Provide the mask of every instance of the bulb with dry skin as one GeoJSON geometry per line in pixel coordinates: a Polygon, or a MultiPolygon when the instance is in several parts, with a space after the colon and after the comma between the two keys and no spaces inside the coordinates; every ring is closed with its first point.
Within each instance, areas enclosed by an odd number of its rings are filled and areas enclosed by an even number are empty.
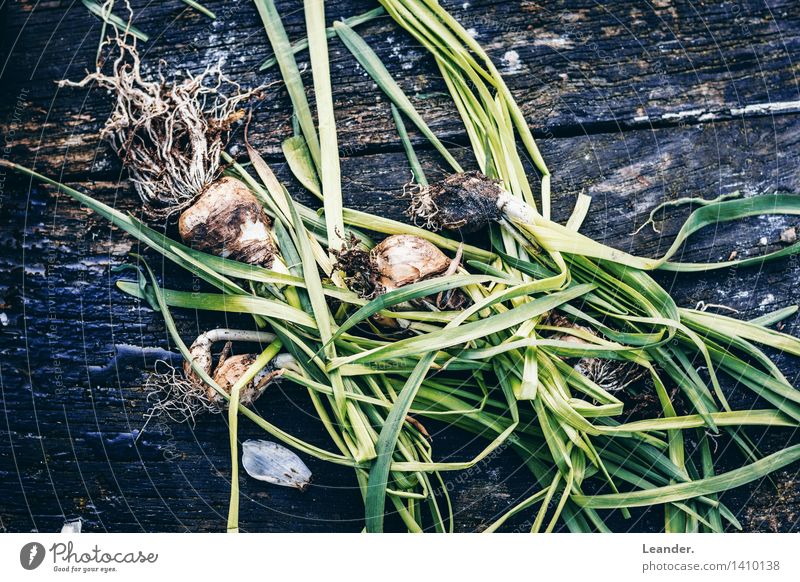
{"type": "MultiPolygon", "coordinates": [[[[257,356],[253,354],[248,354],[228,356],[232,341],[273,341],[275,336],[271,334],[234,330],[214,330],[199,335],[189,350],[194,364],[208,374],[229,395],[233,386],[256,360],[257,356]],[[212,345],[219,341],[226,341],[226,345],[213,371],[212,345]]],[[[257,373],[253,379],[240,389],[240,402],[245,405],[252,405],[263,392],[268,382],[275,376],[274,372],[265,367],[257,373]]],[[[188,381],[198,390],[202,390],[205,400],[222,410],[225,405],[225,399],[212,387],[207,385],[193,369],[189,361],[184,361],[184,373],[188,381]]]]}
{"type": "Polygon", "coordinates": [[[450,259],[433,244],[419,237],[411,235],[394,235],[388,237],[372,249],[370,253],[370,261],[374,267],[376,280],[383,292],[387,292],[440,274],[446,271],[450,265],[450,259]]]}
{"type": "Polygon", "coordinates": [[[463,172],[450,175],[443,180],[415,190],[411,193],[411,201],[407,213],[415,222],[433,230],[447,229],[465,232],[475,232],[505,216],[515,221],[532,222],[537,212],[526,203],[505,190],[499,181],[491,179],[479,172],[463,172]]]}
{"type": "Polygon", "coordinates": [[[239,180],[231,177],[223,177],[207,187],[193,205],[182,212],[179,221],[179,232],[185,243],[195,249],[227,258],[268,268],[272,266],[276,252],[270,233],[271,222],[260,203],[245,184],[239,180]]]}
{"type": "MultiPolygon", "coordinates": [[[[344,271],[346,282],[350,289],[367,298],[372,298],[408,285],[427,279],[448,274],[458,266],[459,257],[452,261],[437,247],[425,239],[411,235],[393,235],[386,238],[369,252],[359,249],[354,246],[339,253],[338,268],[344,271]]],[[[403,327],[402,321],[375,314],[371,318],[381,326],[389,328],[403,327]]],[[[460,296],[458,303],[463,303],[460,296]]],[[[448,307],[452,307],[447,299],[448,307]]]]}
{"type": "Polygon", "coordinates": [[[337,253],[338,259],[336,268],[345,272],[345,281],[350,289],[362,296],[370,299],[409,284],[444,273],[451,264],[451,260],[433,244],[419,237],[411,235],[393,235],[386,238],[369,252],[357,247],[357,241],[351,241],[349,247],[337,253]]]}
{"type": "MultiPolygon", "coordinates": [[[[246,372],[258,357],[252,354],[230,356],[219,362],[213,376],[214,381],[229,395],[233,386],[246,372]]],[[[251,406],[260,396],[275,373],[264,367],[240,392],[240,403],[246,406],[251,406]]],[[[222,405],[222,397],[214,392],[214,397],[222,405]]]]}
{"type": "MultiPolygon", "coordinates": [[[[185,361],[182,369],[177,369],[163,360],[158,360],[155,371],[146,379],[145,387],[148,391],[148,400],[153,404],[147,414],[152,417],[164,414],[176,422],[195,421],[196,417],[205,412],[218,413],[225,409],[226,401],[196,373],[189,362],[185,361]]],[[[198,368],[211,377],[225,392],[230,393],[233,386],[256,360],[256,356],[251,354],[228,356],[231,342],[238,341],[261,343],[270,343],[276,339],[272,333],[244,330],[216,329],[201,334],[193,343],[189,350],[193,361],[198,368]],[[212,354],[213,343],[225,341],[226,346],[219,358],[215,370],[212,354]]],[[[240,391],[241,403],[251,405],[263,392],[270,380],[282,372],[271,365],[261,370],[240,391]]]]}

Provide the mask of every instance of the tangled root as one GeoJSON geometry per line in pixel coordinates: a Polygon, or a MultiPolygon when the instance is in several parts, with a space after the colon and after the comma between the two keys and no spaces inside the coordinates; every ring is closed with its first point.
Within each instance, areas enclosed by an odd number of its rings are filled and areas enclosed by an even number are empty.
{"type": "Polygon", "coordinates": [[[597,358],[581,358],[575,366],[576,370],[584,376],[607,391],[612,392],[623,390],[632,384],[642,379],[647,375],[647,371],[635,363],[597,358]]]}
{"type": "Polygon", "coordinates": [[[431,187],[413,183],[409,183],[403,186],[403,198],[408,198],[410,201],[409,205],[404,214],[413,220],[414,225],[433,231],[441,230],[442,227],[437,218],[439,210],[435,200],[430,191],[431,187]]]}
{"type": "Polygon", "coordinates": [[[425,186],[408,186],[403,190],[406,197],[410,198],[410,205],[406,212],[416,225],[431,230],[449,229],[460,230],[465,233],[476,232],[501,216],[501,212],[497,206],[498,198],[503,191],[498,181],[489,178],[479,172],[474,171],[452,174],[441,181],[425,186]]]}
{"type": "MultiPolygon", "coordinates": [[[[146,380],[144,385],[147,392],[147,400],[152,404],[145,417],[149,418],[165,415],[173,421],[181,423],[188,422],[194,425],[198,416],[204,413],[219,413],[227,409],[227,401],[204,382],[198,380],[193,371],[190,375],[163,360],[158,360],[153,371],[146,380]]],[[[255,362],[256,356],[249,354],[229,357],[219,364],[213,376],[214,381],[229,395],[232,387],[246,370],[255,362]]],[[[251,407],[264,391],[268,384],[281,375],[282,370],[264,368],[255,378],[240,390],[240,404],[251,407]]]]}
{"type": "Polygon", "coordinates": [[[153,219],[164,219],[187,208],[216,177],[219,169],[219,157],[227,141],[231,126],[245,114],[236,107],[264,87],[246,91],[222,73],[219,63],[194,76],[188,73],[182,82],[168,82],[159,70],[158,80],[145,80],[142,76],[135,38],[125,33],[118,33],[108,42],[112,50],[105,62],[110,62],[111,74],[103,73],[103,63],[98,63],[97,70],[78,82],[62,81],[58,85],[83,87],[92,82],[116,93],[115,106],[100,135],[110,143],[125,166],[143,203],[146,214],[153,219]]]}
{"type": "Polygon", "coordinates": [[[204,386],[186,377],[182,370],[174,367],[164,360],[157,360],[154,370],[145,381],[145,388],[147,392],[147,400],[152,404],[145,417],[150,418],[164,415],[175,422],[188,422],[194,425],[198,415],[207,412],[216,414],[222,412],[223,408],[215,398],[209,396],[208,392],[204,386]]]}
{"type": "MultiPolygon", "coordinates": [[[[227,400],[210,385],[206,384],[188,361],[184,361],[182,369],[177,369],[163,360],[157,360],[153,371],[144,383],[148,401],[153,404],[146,414],[148,419],[164,414],[175,422],[190,422],[194,424],[197,416],[205,412],[218,413],[228,408],[227,400]]],[[[254,354],[230,355],[232,341],[274,341],[274,334],[242,330],[216,329],[200,334],[189,349],[193,364],[212,378],[222,391],[230,395],[233,387],[258,359],[254,354]],[[226,341],[225,345],[218,358],[216,367],[213,371],[212,345],[220,341],[226,341]]],[[[250,381],[240,387],[239,402],[246,406],[252,406],[265,390],[267,385],[282,374],[282,370],[271,364],[260,369],[250,381]]]]}

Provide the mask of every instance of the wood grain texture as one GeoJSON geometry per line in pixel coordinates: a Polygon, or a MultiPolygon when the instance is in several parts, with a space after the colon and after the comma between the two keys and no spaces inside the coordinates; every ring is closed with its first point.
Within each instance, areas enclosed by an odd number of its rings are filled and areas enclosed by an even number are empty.
{"type": "MultiPolygon", "coordinates": [[[[660,201],[686,196],[800,190],[800,118],[791,107],[735,112],[750,104],[789,103],[798,99],[793,60],[800,54],[800,8],[793,2],[708,4],[619,2],[604,8],[591,2],[479,2],[446,2],[500,63],[507,50],[519,53],[521,68],[504,72],[540,139],[540,147],[554,172],[555,218],[566,219],[578,192],[590,193],[594,202],[582,232],[608,244],[652,257],[665,251],[688,209],[669,209],[658,223],[661,235],[648,228],[631,235],[660,201]],[[669,115],[694,110],[704,112],[675,118],[669,115]]],[[[138,244],[66,197],[6,174],[0,186],[0,341],[0,531],[57,531],[65,518],[82,517],[85,531],[221,531],[227,509],[229,466],[225,418],[202,417],[195,427],[152,421],[134,444],[149,405],[142,387],[144,373],[171,348],[160,315],[116,291],[111,267],[124,263],[138,244]]],[[[55,89],[54,79],[78,77],[94,53],[99,29],[80,4],[19,2],[2,7],[3,59],[0,124],[2,155],[67,180],[121,210],[137,212],[135,195],[97,133],[109,106],[106,94],[55,89]]],[[[401,219],[405,203],[398,197],[410,174],[393,128],[387,103],[340,45],[332,43],[335,102],[341,132],[343,186],[346,205],[401,219]]],[[[196,71],[224,55],[229,74],[250,84],[277,77],[252,72],[270,52],[252,6],[244,2],[207,3],[220,17],[216,26],[172,1],[143,7],[136,25],[153,35],[146,58],[196,71]]],[[[351,471],[305,458],[315,479],[307,494],[242,479],[242,528],[251,531],[360,531],[364,509],[351,471]]],[[[657,274],[680,304],[725,303],[748,317],[798,302],[799,263],[795,258],[753,268],[694,275],[657,274]]],[[[398,28],[385,19],[360,29],[461,161],[474,168],[459,124],[429,61],[398,28]]],[[[459,531],[475,531],[531,491],[515,457],[506,450],[466,472],[448,475],[459,531]]],[[[748,531],[797,530],[797,466],[776,474],[777,493],[768,481],[725,494],[748,531]]],[[[753,218],[736,225],[704,231],[685,248],[684,260],[723,260],[734,250],[744,257],[780,247],[779,234],[798,220],[753,218]]],[[[310,203],[278,156],[280,140],[289,135],[287,98],[278,86],[257,112],[252,139],[294,195],[310,203]]],[[[302,392],[289,384],[271,390],[258,406],[264,416],[320,445],[328,445],[302,392]]],[[[438,456],[464,458],[480,449],[481,442],[427,420],[438,456]]],[[[215,324],[252,326],[248,319],[175,311],[185,340],[215,324]]],[[[638,511],[630,521],[612,515],[614,530],[660,530],[661,511],[638,511]]],[[[200,290],[201,284],[148,253],[168,285],[200,290]]],[[[302,15],[298,3],[278,2],[292,39],[301,37],[302,15]]],[[[753,433],[765,452],[798,438],[788,431],[771,431],[763,438],[753,433]]],[[[330,16],[348,16],[372,7],[367,1],[332,2],[330,16]]],[[[420,159],[432,178],[441,171],[439,157],[421,143],[420,159]]],[[[800,385],[798,360],[780,356],[776,361],[795,385],[800,385]]],[[[729,385],[732,403],[753,402],[745,391],[729,385]]],[[[243,422],[241,438],[259,438],[263,433],[243,422]]],[[[797,316],[785,322],[787,333],[800,334],[797,316]]],[[[732,452],[724,457],[731,468],[741,460],[732,452]]],[[[524,515],[511,527],[524,527],[524,515]]]]}
{"type": "MultiPolygon", "coordinates": [[[[742,0],[720,3],[627,1],[602,4],[588,1],[533,2],[525,0],[446,1],[442,2],[485,47],[502,72],[535,132],[540,136],[580,134],[793,112],[800,110],[800,87],[797,80],[797,56],[800,52],[800,6],[790,0],[770,1],[742,0]]],[[[94,60],[100,25],[78,2],[54,2],[34,7],[33,1],[5,5],[5,20],[3,89],[9,96],[0,107],[0,119],[8,118],[18,97],[23,96],[26,105],[15,144],[15,155],[37,154],[38,162],[48,170],[76,174],[92,165],[115,172],[116,164],[97,148],[97,132],[110,108],[105,91],[57,89],[55,80],[81,78],[94,60]]],[[[245,84],[274,83],[258,108],[257,138],[266,156],[279,154],[279,141],[290,135],[288,98],[280,86],[278,69],[259,74],[258,67],[271,53],[260,21],[250,0],[235,0],[215,7],[219,19],[212,22],[178,2],[134,2],[135,24],[153,37],[141,47],[151,74],[163,59],[166,71],[198,71],[221,60],[228,75],[245,84]]],[[[341,43],[332,41],[331,52],[334,98],[342,151],[346,156],[376,150],[400,151],[387,101],[341,43]]],[[[386,16],[359,29],[442,139],[463,144],[465,135],[430,57],[386,16]]],[[[304,37],[304,20],[300,2],[277,1],[291,40],[304,37]]],[[[347,0],[329,4],[329,20],[362,13],[376,5],[369,0],[347,0]]],[[[308,65],[307,52],[297,57],[301,66],[308,65]]],[[[305,75],[306,87],[312,87],[309,73],[305,75]]]]}

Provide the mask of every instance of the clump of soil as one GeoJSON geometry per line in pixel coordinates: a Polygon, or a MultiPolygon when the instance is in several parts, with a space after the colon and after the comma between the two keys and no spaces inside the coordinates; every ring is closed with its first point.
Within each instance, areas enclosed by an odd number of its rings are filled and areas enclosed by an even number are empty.
{"type": "Polygon", "coordinates": [[[363,298],[372,299],[380,294],[377,280],[376,269],[372,262],[369,251],[360,248],[358,238],[352,237],[341,250],[333,252],[337,259],[335,268],[344,272],[344,280],[348,288],[363,298]]]}
{"type": "Polygon", "coordinates": [[[504,192],[498,180],[491,179],[477,171],[452,174],[443,180],[424,187],[417,187],[410,192],[411,203],[406,213],[418,224],[432,230],[449,229],[469,233],[478,231],[501,217],[501,211],[497,206],[498,197],[504,192]]]}
{"type": "Polygon", "coordinates": [[[769,479],[764,479],[752,494],[744,512],[745,531],[778,532],[789,532],[796,531],[797,525],[800,520],[800,486],[796,476],[787,471],[782,471],[769,479]],[[771,484],[774,479],[775,485],[771,484]]]}

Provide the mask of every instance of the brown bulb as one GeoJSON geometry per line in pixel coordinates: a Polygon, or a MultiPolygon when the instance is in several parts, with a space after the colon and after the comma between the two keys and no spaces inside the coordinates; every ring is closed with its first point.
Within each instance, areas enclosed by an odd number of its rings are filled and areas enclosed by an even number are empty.
{"type": "MultiPolygon", "coordinates": [[[[257,356],[253,354],[234,355],[228,356],[230,348],[230,341],[224,350],[216,367],[213,371],[212,348],[214,340],[208,332],[199,336],[189,349],[193,362],[214,380],[226,393],[230,394],[232,387],[255,361],[257,356]]],[[[186,379],[198,390],[204,392],[204,399],[220,409],[225,408],[225,402],[221,395],[212,387],[208,385],[197,375],[188,361],[184,361],[183,368],[186,379]]],[[[264,368],[256,374],[255,378],[246,384],[240,391],[240,402],[245,405],[251,405],[261,394],[271,376],[268,368],[264,368]]]]}
{"type": "Polygon", "coordinates": [[[371,250],[370,257],[376,271],[377,281],[385,292],[443,273],[450,264],[450,259],[433,244],[419,237],[411,235],[393,235],[385,239],[371,250]]]}
{"type": "MultiPolygon", "coordinates": [[[[252,354],[229,356],[216,368],[213,379],[226,393],[230,394],[233,386],[245,373],[252,364],[256,361],[257,357],[252,354]]],[[[267,383],[265,380],[269,374],[268,370],[264,368],[249,382],[240,390],[240,403],[246,406],[253,404],[261,394],[267,383]]],[[[221,397],[214,392],[215,397],[221,401],[221,397]]]]}
{"type": "Polygon", "coordinates": [[[207,187],[195,203],[181,214],[179,221],[179,230],[181,237],[186,244],[197,250],[251,264],[271,268],[276,251],[270,237],[271,222],[258,200],[240,180],[230,177],[223,177],[207,187]]]}

